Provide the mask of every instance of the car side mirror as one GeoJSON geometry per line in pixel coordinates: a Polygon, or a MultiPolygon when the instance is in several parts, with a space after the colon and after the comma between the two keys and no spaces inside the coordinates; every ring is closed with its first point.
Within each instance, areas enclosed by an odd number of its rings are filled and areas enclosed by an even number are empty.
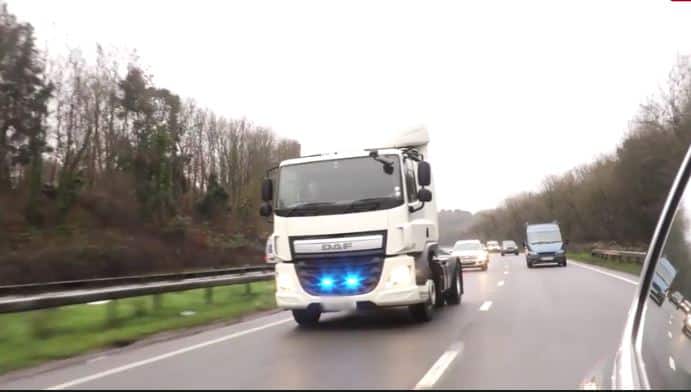
{"type": "Polygon", "coordinates": [[[418,192],[418,199],[423,202],[430,202],[432,199],[432,193],[429,189],[425,188],[421,188],[418,192]]]}
{"type": "Polygon", "coordinates": [[[423,187],[431,185],[431,168],[429,163],[425,161],[419,161],[418,164],[417,173],[419,185],[423,187]]]}
{"type": "Polygon", "coordinates": [[[271,179],[267,178],[265,179],[264,179],[262,183],[261,190],[262,201],[267,202],[272,200],[273,198],[273,183],[271,179]]]}
{"type": "Polygon", "coordinates": [[[264,217],[268,217],[272,215],[273,210],[271,204],[267,202],[265,202],[261,204],[260,209],[260,215],[264,217]]]}

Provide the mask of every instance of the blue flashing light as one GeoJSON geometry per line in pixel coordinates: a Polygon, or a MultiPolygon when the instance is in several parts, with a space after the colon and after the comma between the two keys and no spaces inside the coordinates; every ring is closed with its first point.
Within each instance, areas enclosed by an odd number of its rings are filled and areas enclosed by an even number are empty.
{"type": "Polygon", "coordinates": [[[358,275],[354,274],[350,274],[345,277],[345,284],[348,289],[355,289],[359,287],[361,283],[361,277],[358,275]]]}
{"type": "Polygon", "coordinates": [[[331,277],[325,276],[320,279],[320,288],[323,290],[330,290],[332,289],[334,285],[334,281],[331,277]]]}

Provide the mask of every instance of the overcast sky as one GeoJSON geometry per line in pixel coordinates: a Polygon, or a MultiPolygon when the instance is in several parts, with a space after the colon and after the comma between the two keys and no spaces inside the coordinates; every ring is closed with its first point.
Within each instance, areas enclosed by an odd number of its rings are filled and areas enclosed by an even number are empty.
{"type": "Polygon", "coordinates": [[[582,1],[419,1],[298,1],[8,0],[9,10],[35,26],[39,44],[57,53],[69,45],[93,53],[97,42],[109,47],[137,49],[143,63],[155,76],[154,82],[229,117],[246,117],[258,124],[271,127],[278,135],[299,140],[304,154],[369,146],[376,137],[424,124],[432,136],[430,158],[436,180],[438,208],[458,208],[473,211],[493,207],[514,193],[538,189],[545,175],[560,173],[615,149],[641,105],[660,91],[679,55],[691,54],[691,3],[674,3],[664,0],[582,1]]]}

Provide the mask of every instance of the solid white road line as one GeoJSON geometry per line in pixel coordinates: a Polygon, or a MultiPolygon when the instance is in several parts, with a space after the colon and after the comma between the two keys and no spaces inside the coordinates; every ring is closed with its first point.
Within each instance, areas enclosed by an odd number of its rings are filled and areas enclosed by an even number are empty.
{"type": "Polygon", "coordinates": [[[415,387],[415,389],[421,389],[432,388],[443,374],[444,372],[456,357],[462,353],[463,349],[463,342],[456,342],[450,346],[425,374],[415,387]]]}
{"type": "Polygon", "coordinates": [[[585,265],[581,263],[575,262],[571,260],[569,260],[570,264],[578,266],[578,267],[586,269],[600,273],[628,283],[633,285],[637,285],[638,283],[637,281],[620,276],[616,274],[611,273],[604,271],[601,269],[588,266],[585,265]]]}
{"type": "Polygon", "coordinates": [[[670,356],[669,357],[669,367],[674,371],[676,371],[676,367],[674,359],[670,356]]]}
{"type": "Polygon", "coordinates": [[[504,285],[504,281],[502,280],[503,281],[499,281],[497,285],[500,287],[504,285]]]}
{"type": "Polygon", "coordinates": [[[668,330],[668,335],[669,339],[672,339],[673,337],[672,333],[669,331],[668,330]]]}
{"type": "Polygon", "coordinates": [[[488,311],[492,305],[492,301],[485,301],[481,306],[479,309],[481,311],[488,311]]]}
{"type": "Polygon", "coordinates": [[[77,379],[61,384],[47,388],[49,390],[66,389],[81,384],[101,378],[155,362],[191,351],[211,345],[236,338],[255,332],[282,324],[292,320],[291,318],[288,318],[246,330],[238,332],[205,342],[143,360],[125,365],[85,377],[77,379]]]}

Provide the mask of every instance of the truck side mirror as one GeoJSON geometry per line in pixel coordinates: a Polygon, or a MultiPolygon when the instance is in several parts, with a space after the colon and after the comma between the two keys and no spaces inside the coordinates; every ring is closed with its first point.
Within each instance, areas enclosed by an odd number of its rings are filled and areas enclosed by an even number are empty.
{"type": "Polygon", "coordinates": [[[426,188],[420,188],[418,192],[418,199],[422,202],[430,202],[432,199],[432,194],[430,190],[426,188]]]}
{"type": "Polygon", "coordinates": [[[273,183],[271,179],[267,178],[265,179],[264,179],[262,183],[261,190],[262,201],[267,202],[272,200],[273,198],[273,183]]]}
{"type": "Polygon", "coordinates": [[[419,161],[418,164],[417,173],[419,185],[423,187],[431,185],[431,168],[429,163],[425,161],[419,161]]]}
{"type": "Polygon", "coordinates": [[[271,204],[267,202],[265,202],[261,204],[260,209],[260,215],[264,217],[270,217],[273,211],[271,204]]]}

